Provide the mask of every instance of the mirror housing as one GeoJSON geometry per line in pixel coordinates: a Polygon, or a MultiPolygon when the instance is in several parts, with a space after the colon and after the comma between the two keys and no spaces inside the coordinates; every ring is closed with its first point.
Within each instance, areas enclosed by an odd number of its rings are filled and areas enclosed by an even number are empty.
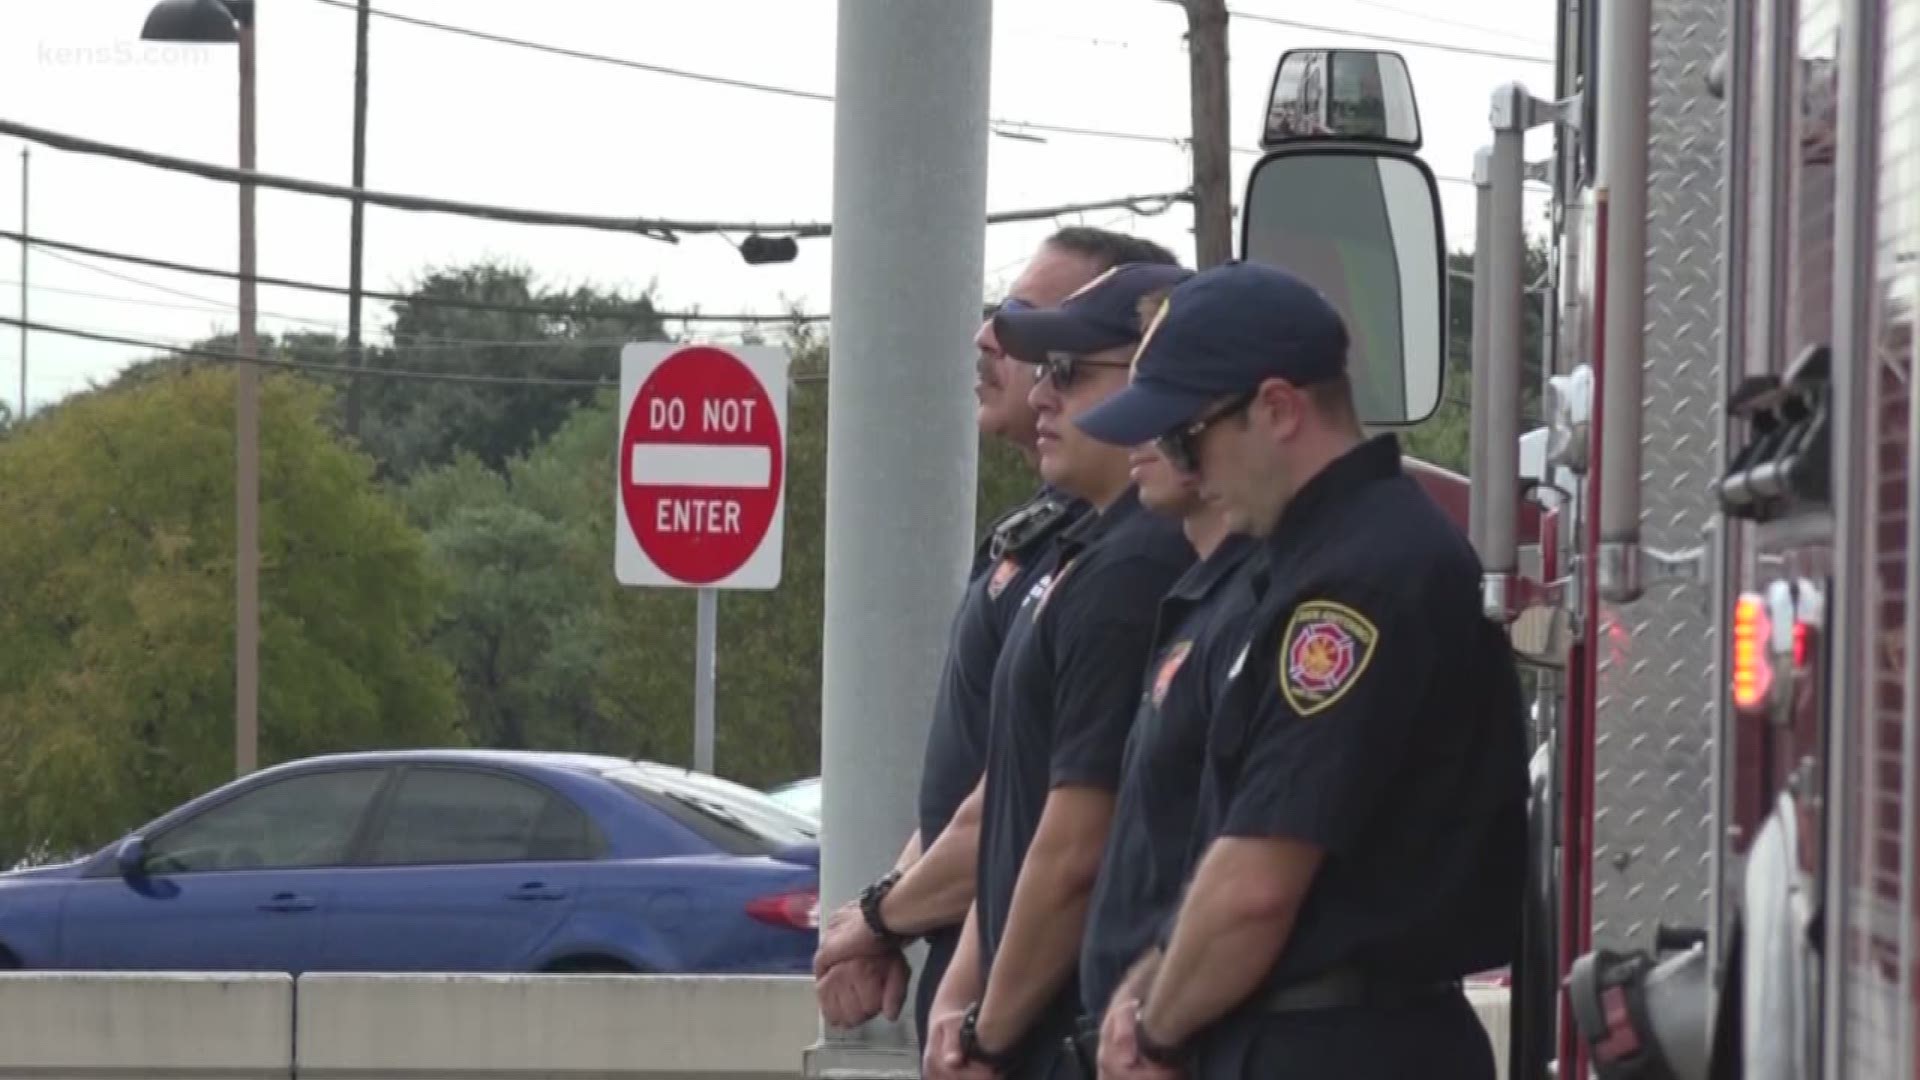
{"type": "Polygon", "coordinates": [[[1440,195],[1434,172],[1412,152],[1371,146],[1306,142],[1271,151],[1252,167],[1243,201],[1241,257],[1285,269],[1318,288],[1343,316],[1351,342],[1349,364],[1360,422],[1369,428],[1413,426],[1431,417],[1441,404],[1446,365],[1448,279],[1440,195]]]}
{"type": "Polygon", "coordinates": [[[1338,141],[1388,144],[1418,151],[1422,144],[1422,133],[1412,82],[1405,61],[1399,54],[1380,50],[1312,48],[1286,51],[1276,66],[1260,140],[1263,151],[1302,141],[1338,141]]]}
{"type": "Polygon", "coordinates": [[[127,838],[121,842],[116,851],[116,866],[121,876],[129,880],[138,880],[146,875],[147,852],[143,838],[136,835],[127,838]]]}

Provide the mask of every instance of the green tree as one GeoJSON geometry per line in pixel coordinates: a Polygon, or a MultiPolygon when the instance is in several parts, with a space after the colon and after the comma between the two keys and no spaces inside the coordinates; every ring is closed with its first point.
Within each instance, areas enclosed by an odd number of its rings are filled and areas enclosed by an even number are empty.
{"type": "MultiPolygon", "coordinates": [[[[93,845],[231,776],[233,696],[233,378],[230,369],[149,370],[128,385],[74,395],[0,443],[0,679],[0,804],[0,866],[27,851],[66,851],[93,845]]],[[[274,375],[262,385],[260,758],[263,764],[329,750],[456,741],[458,708],[448,667],[420,648],[436,603],[424,539],[371,483],[372,462],[338,442],[323,419],[332,407],[326,391],[303,379],[274,375]]]]}
{"type": "MultiPolygon", "coordinates": [[[[431,271],[410,291],[414,297],[449,299],[513,306],[563,307],[587,314],[568,316],[477,310],[415,300],[394,305],[390,345],[369,350],[368,364],[424,371],[618,382],[620,345],[629,341],[667,339],[650,294],[632,299],[586,286],[564,291],[540,288],[525,268],[486,263],[431,271]]],[[[592,387],[509,387],[392,380],[366,380],[362,441],[390,478],[405,479],[425,467],[444,465],[463,452],[496,469],[545,440],[577,409],[593,399],[592,387]]]]}
{"type": "MultiPolygon", "coordinates": [[[[1449,254],[1447,367],[1440,406],[1432,418],[1403,434],[1403,442],[1409,455],[1466,474],[1468,470],[1472,387],[1472,320],[1474,293],[1471,251],[1457,251],[1449,254]]],[[[1536,292],[1529,292],[1523,315],[1522,430],[1539,415],[1539,397],[1546,319],[1536,292]]],[[[1544,242],[1528,244],[1523,272],[1524,284],[1531,287],[1544,282],[1551,255],[1544,242]]]]}

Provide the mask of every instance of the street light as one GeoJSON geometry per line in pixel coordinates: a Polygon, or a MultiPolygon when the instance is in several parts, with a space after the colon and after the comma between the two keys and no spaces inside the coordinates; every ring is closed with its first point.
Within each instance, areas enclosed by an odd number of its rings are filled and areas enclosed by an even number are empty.
{"type": "MultiPolygon", "coordinates": [[[[237,775],[247,775],[257,767],[258,730],[259,576],[259,375],[257,365],[256,310],[255,187],[244,179],[239,184],[239,354],[246,360],[236,370],[236,656],[235,751],[237,775]]],[[[255,170],[255,0],[163,0],[152,9],[140,34],[144,40],[203,43],[237,43],[239,56],[239,168],[247,173],[255,170]]]]}

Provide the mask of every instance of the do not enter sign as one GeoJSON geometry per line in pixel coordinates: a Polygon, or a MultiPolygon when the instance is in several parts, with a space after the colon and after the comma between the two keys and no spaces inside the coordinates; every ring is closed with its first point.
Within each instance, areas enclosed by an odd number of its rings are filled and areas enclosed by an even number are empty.
{"type": "Polygon", "coordinates": [[[752,589],[777,588],[781,572],[788,358],[777,348],[634,342],[623,349],[615,563],[616,579],[627,585],[752,589]]]}

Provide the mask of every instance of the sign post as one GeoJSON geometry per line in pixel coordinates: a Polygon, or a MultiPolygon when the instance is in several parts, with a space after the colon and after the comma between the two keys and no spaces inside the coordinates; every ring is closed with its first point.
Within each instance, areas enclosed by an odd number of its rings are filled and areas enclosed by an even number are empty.
{"type": "Polygon", "coordinates": [[[781,580],[789,355],[781,348],[633,342],[623,348],[616,495],[615,575],[621,585],[697,589],[695,677],[695,768],[708,773],[713,769],[715,657],[718,589],[775,589],[781,580]]]}

